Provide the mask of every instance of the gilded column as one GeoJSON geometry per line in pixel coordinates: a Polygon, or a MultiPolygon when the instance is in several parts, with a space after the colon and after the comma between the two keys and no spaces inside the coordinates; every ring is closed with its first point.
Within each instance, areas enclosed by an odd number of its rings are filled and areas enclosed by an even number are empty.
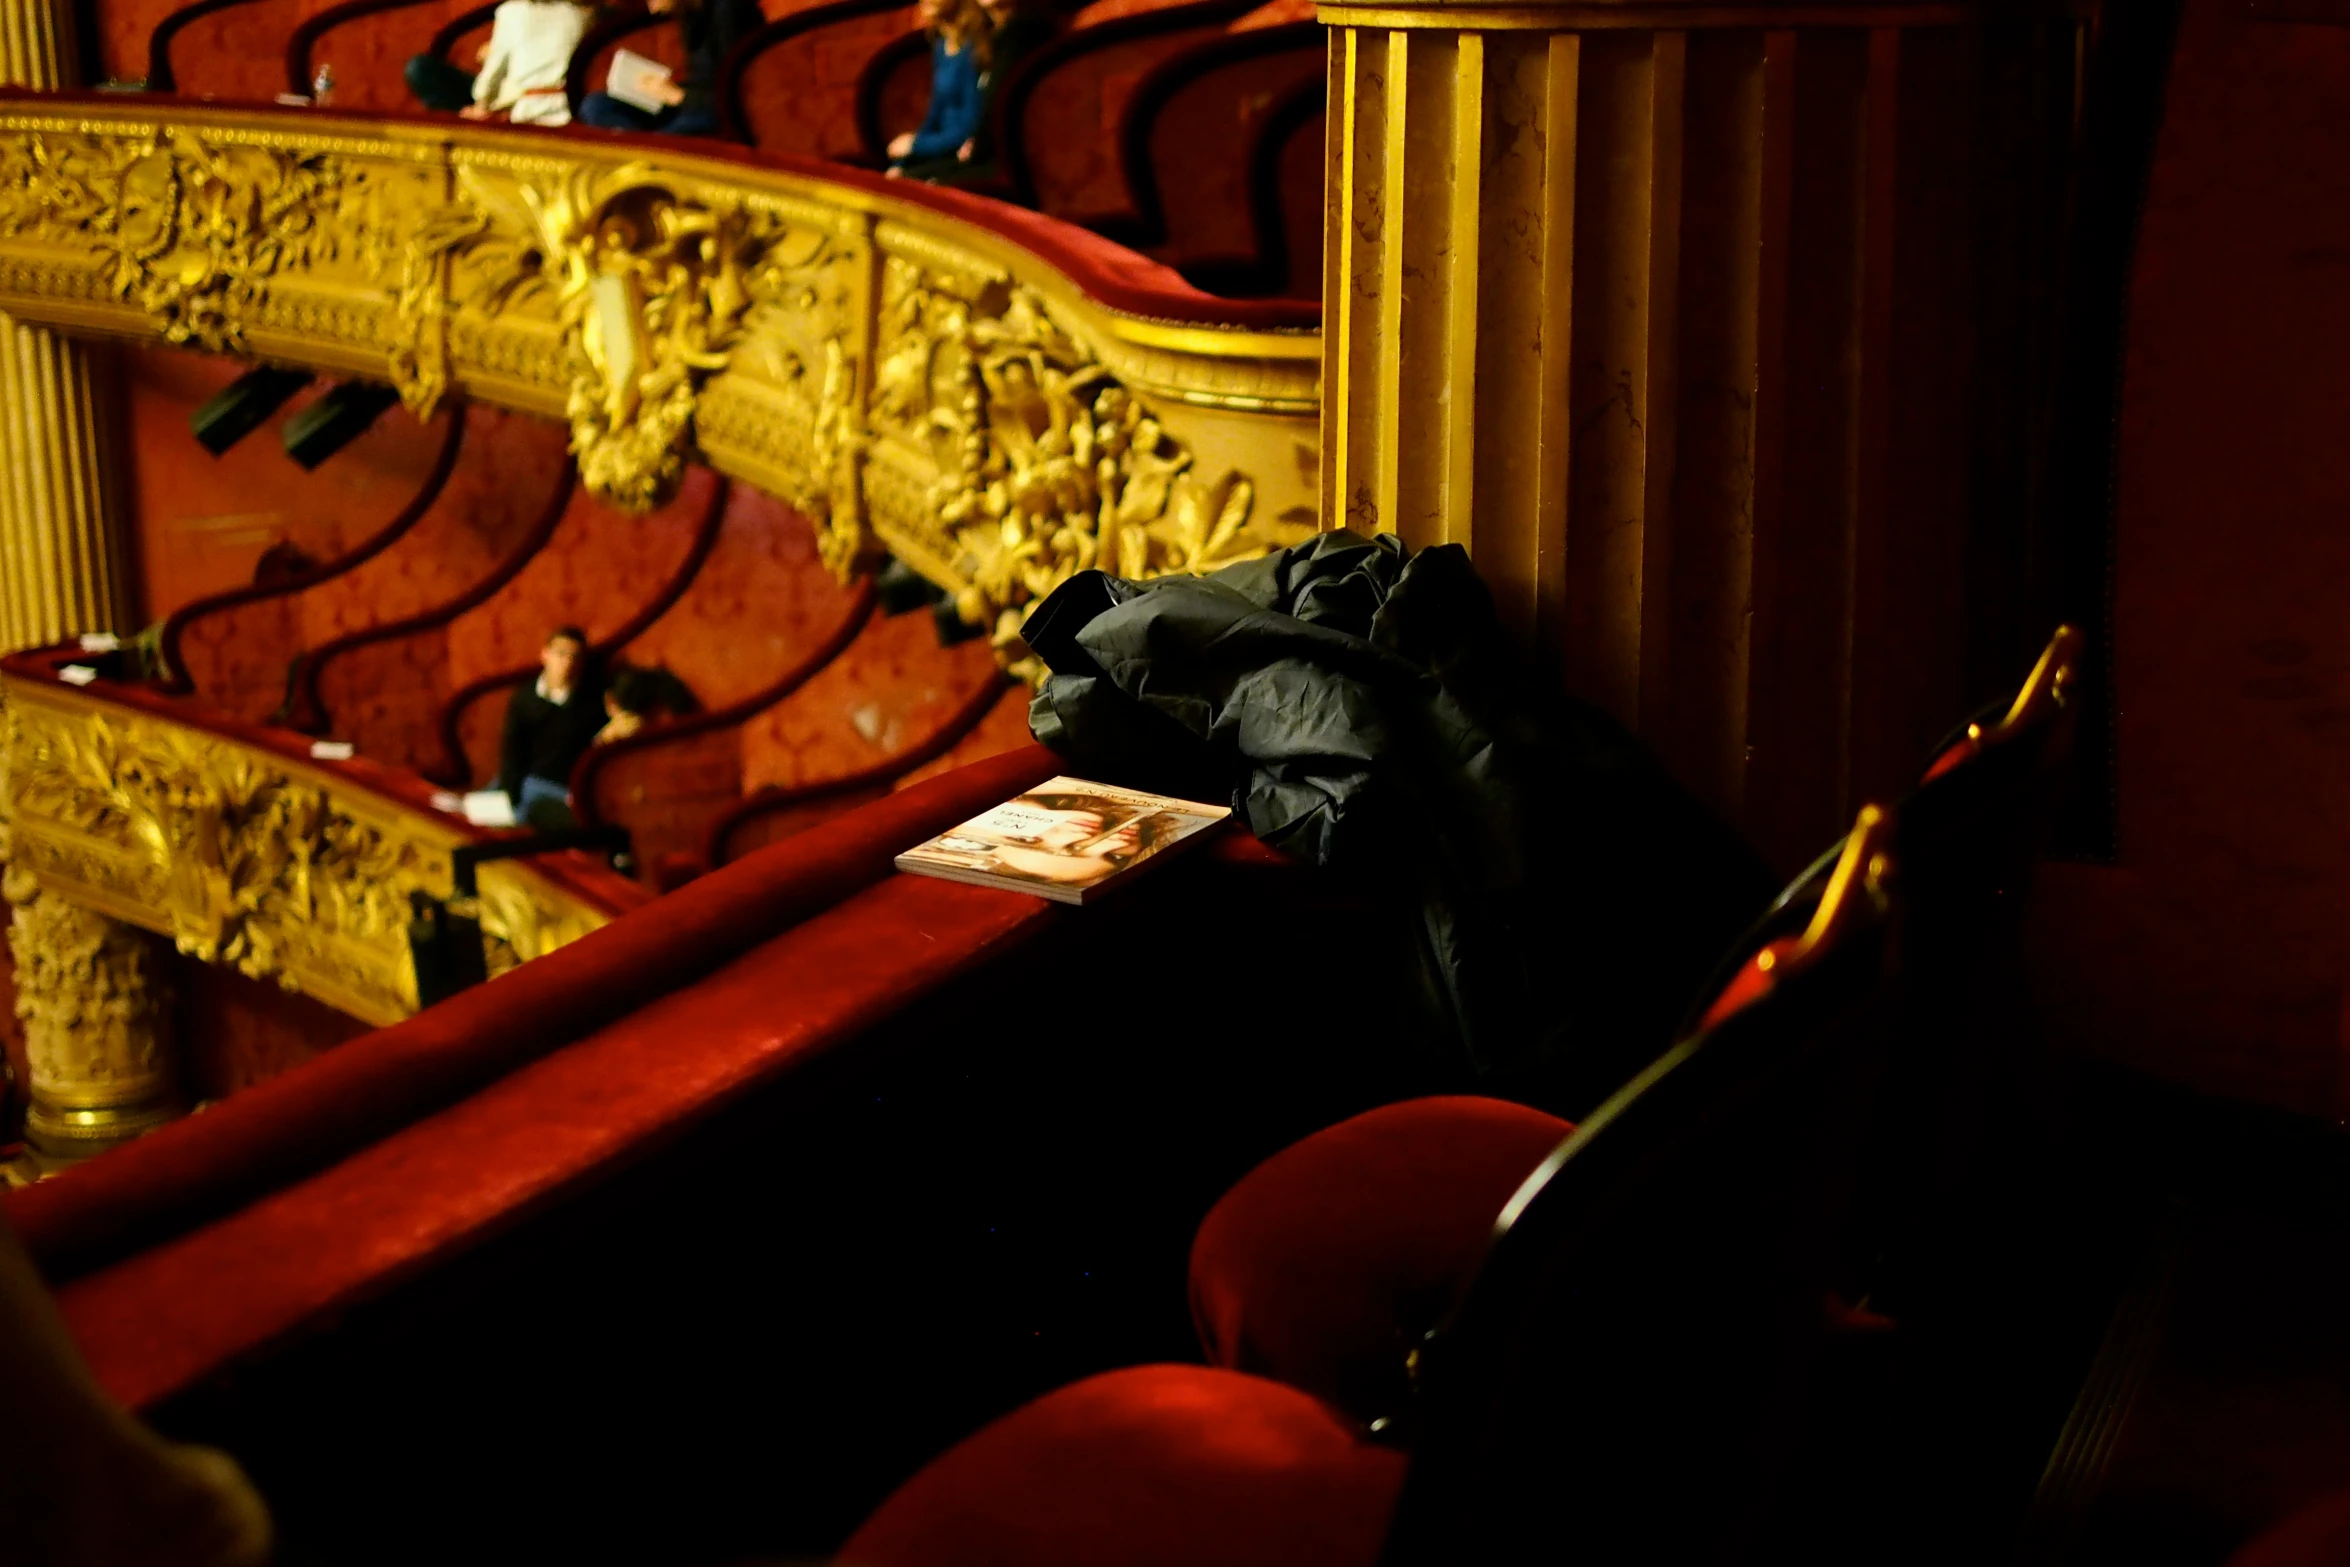
{"type": "MultiPolygon", "coordinates": [[[[136,1137],[184,1110],[178,1084],[159,937],[40,890],[31,876],[12,866],[0,873],[0,891],[10,908],[16,1003],[31,1073],[25,1131],[31,1154],[10,1176],[38,1176],[136,1137]]],[[[0,828],[0,855],[7,849],[5,828],[0,828]]]]}
{"type": "Polygon", "coordinates": [[[1961,609],[1979,516],[2021,506],[2022,426],[1980,410],[2031,406],[2033,242],[2055,229],[2041,203],[2064,159],[2079,18],[2056,5],[1835,0],[1324,0],[1317,13],[1330,29],[1321,509],[1325,524],[1468,547],[1519,644],[1571,691],[1632,725],[1679,775],[1791,869],[1812,857],[1864,799],[1899,789],[1967,695],[1965,626],[1998,608],[1961,609]]]}
{"type": "MultiPolygon", "coordinates": [[[[45,892],[9,861],[7,821],[0,817],[0,892],[8,911],[16,997],[30,1071],[26,1134],[33,1153],[11,1176],[37,1175],[138,1135],[181,1111],[156,937],[45,892]]],[[[71,340],[0,314],[0,651],[62,640],[77,633],[129,629],[125,554],[112,504],[111,405],[101,363],[71,340]]],[[[69,11],[57,0],[0,0],[0,83],[53,90],[77,82],[69,11]]]]}
{"type": "MultiPolygon", "coordinates": [[[[0,651],[51,642],[88,630],[127,630],[125,554],[113,511],[108,421],[112,408],[103,368],[80,344],[0,314],[0,651]]],[[[70,10],[59,0],[0,0],[0,84],[55,90],[77,83],[70,10]]]]}
{"type": "Polygon", "coordinates": [[[126,631],[130,629],[122,542],[115,524],[110,432],[104,426],[113,409],[97,363],[79,343],[0,314],[0,651],[45,644],[87,631],[126,631]]]}

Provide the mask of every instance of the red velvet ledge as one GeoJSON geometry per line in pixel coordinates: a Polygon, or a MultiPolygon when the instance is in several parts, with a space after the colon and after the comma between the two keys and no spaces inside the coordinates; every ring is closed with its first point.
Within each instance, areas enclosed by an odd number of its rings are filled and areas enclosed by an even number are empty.
{"type": "MultiPolygon", "coordinates": [[[[1222,299],[1193,288],[1174,270],[1073,225],[989,198],[881,175],[820,159],[748,149],[712,139],[612,132],[575,127],[502,127],[488,134],[519,139],[555,138],[637,149],[663,165],[723,164],[778,169],[936,212],[997,234],[1062,273],[1091,298],[1122,313],[1164,322],[1268,331],[1315,332],[1322,322],[1319,301],[1222,299]]],[[[214,103],[157,97],[142,99],[142,111],[170,118],[177,111],[196,119],[223,111],[289,128],[306,120],[325,132],[332,128],[381,123],[421,123],[457,130],[453,117],[424,113],[364,113],[291,108],[255,103],[214,103]]],[[[125,105],[121,94],[29,92],[20,88],[0,88],[0,100],[37,99],[45,106],[82,104],[119,114],[125,105]]],[[[479,127],[466,127],[467,136],[483,134],[479,127]]]]}
{"type": "MultiPolygon", "coordinates": [[[[660,998],[245,1210],[65,1286],[59,1304],[99,1382],[128,1408],[145,1408],[446,1260],[630,1156],[678,1135],[746,1092],[857,1038],[916,998],[1046,929],[1066,911],[1039,898],[896,874],[752,947],[696,983],[660,998]]],[[[661,905],[692,904],[685,919],[635,917],[569,949],[604,974],[635,972],[641,986],[677,979],[645,949],[726,939],[713,915],[766,936],[797,903],[856,878],[916,837],[1040,776],[1038,748],[951,774],[703,879],[661,905]]],[[[417,1019],[427,1026],[505,1002],[498,1030],[519,1025],[510,976],[417,1019]]],[[[289,1085],[402,1031],[392,1029],[277,1081],[289,1085]]],[[[580,1012],[577,998],[544,995],[537,1004],[580,1012]]],[[[494,1033],[477,1025],[468,1041],[478,1052],[494,1033]]],[[[557,961],[559,954],[514,972],[526,976],[557,961]]]]}
{"type": "MultiPolygon", "coordinates": [[[[926,782],[743,860],[497,979],[79,1167],[1,1199],[25,1243],[54,1281],[73,1277],[218,1216],[334,1163],[612,1021],[651,1004],[891,874],[895,853],[1056,772],[1057,757],[1032,745],[926,782]]],[[[241,739],[306,757],[298,738],[224,722],[241,739]]],[[[183,704],[118,686],[112,696],[184,719],[183,704]]],[[[422,782],[381,768],[391,793],[431,791],[422,782]]],[[[0,666],[26,674],[43,655],[20,655],[0,666]]],[[[614,876],[639,899],[650,895],[614,876]]]]}

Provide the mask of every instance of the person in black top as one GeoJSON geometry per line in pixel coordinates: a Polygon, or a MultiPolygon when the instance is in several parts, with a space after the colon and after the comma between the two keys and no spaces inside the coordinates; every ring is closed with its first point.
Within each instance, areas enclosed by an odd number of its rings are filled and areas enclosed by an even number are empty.
{"type": "Polygon", "coordinates": [[[541,650],[542,673],[534,684],[514,692],[505,719],[497,788],[509,795],[517,821],[546,825],[546,818],[559,817],[553,824],[568,825],[568,780],[574,765],[606,721],[602,696],[588,666],[587,641],[581,629],[565,625],[550,633],[541,650]]]}
{"type": "Polygon", "coordinates": [[[721,71],[732,48],[765,23],[759,0],[647,0],[647,8],[656,15],[675,12],[688,59],[681,75],[665,85],[669,105],[655,114],[622,102],[601,91],[588,94],[580,103],[579,122],[603,129],[662,132],[683,135],[716,135],[719,129],[717,94],[721,71]]]}

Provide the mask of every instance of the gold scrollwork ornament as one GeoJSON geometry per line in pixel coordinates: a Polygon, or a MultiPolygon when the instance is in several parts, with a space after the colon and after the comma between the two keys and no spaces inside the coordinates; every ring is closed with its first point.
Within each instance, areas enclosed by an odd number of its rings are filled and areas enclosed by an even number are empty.
{"type": "Polygon", "coordinates": [[[244,351],[247,321],[273,276],[307,265],[338,242],[329,214],[347,174],[337,157],[267,146],[215,145],[187,129],[163,125],[136,137],[20,133],[0,147],[0,233],[82,243],[97,254],[103,283],[115,298],[134,304],[160,324],[166,340],[218,352],[244,351]]]}
{"type": "Polygon", "coordinates": [[[461,257],[475,261],[461,305],[492,311],[523,282],[549,285],[568,362],[566,413],[583,484],[598,498],[632,512],[650,512],[675,494],[691,448],[699,391],[743,339],[753,310],[824,259],[829,237],[729,195],[702,199],[645,163],[611,169],[581,168],[554,182],[501,184],[474,170],[463,171],[457,202],[421,226],[403,258],[399,334],[389,365],[396,384],[417,414],[427,417],[447,387],[448,263],[461,257]]]}
{"type": "MultiPolygon", "coordinates": [[[[1253,482],[1234,471],[1206,484],[1192,471],[1193,453],[1083,345],[1061,329],[1032,289],[1013,288],[1000,315],[960,309],[945,313],[960,333],[959,352],[946,358],[959,406],[934,410],[933,420],[959,436],[960,463],[938,483],[938,519],[954,540],[961,585],[955,603],[966,623],[987,627],[1008,664],[1032,675],[1018,631],[1029,609],[1076,572],[1097,568],[1130,578],[1203,573],[1303,541],[1315,530],[1310,516],[1257,518],[1253,482]]],[[[901,383],[883,388],[882,397],[903,406],[917,395],[903,380],[940,361],[908,352],[895,364],[901,383]]]]}

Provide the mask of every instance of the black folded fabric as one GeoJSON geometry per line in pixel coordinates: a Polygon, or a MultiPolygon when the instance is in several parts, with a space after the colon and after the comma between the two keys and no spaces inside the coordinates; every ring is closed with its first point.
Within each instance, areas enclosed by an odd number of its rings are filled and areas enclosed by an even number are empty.
{"type": "Polygon", "coordinates": [[[1228,792],[1254,832],[1270,844],[1388,891],[1395,916],[1392,948],[1300,970],[1300,983],[1400,984],[1399,1050],[1413,1091],[1475,1088],[1579,1113],[1655,1056],[1716,960],[1773,896],[1775,880],[1751,849],[1665,774],[1633,738],[1603,712],[1544,692],[1509,650],[1487,591],[1457,545],[1410,552],[1396,539],[1337,533],[1211,575],[1132,582],[1087,572],[1065,584],[1030,616],[1026,639],[1052,672],[1031,706],[1031,729],[1079,772],[1173,793],[1228,792]]]}

